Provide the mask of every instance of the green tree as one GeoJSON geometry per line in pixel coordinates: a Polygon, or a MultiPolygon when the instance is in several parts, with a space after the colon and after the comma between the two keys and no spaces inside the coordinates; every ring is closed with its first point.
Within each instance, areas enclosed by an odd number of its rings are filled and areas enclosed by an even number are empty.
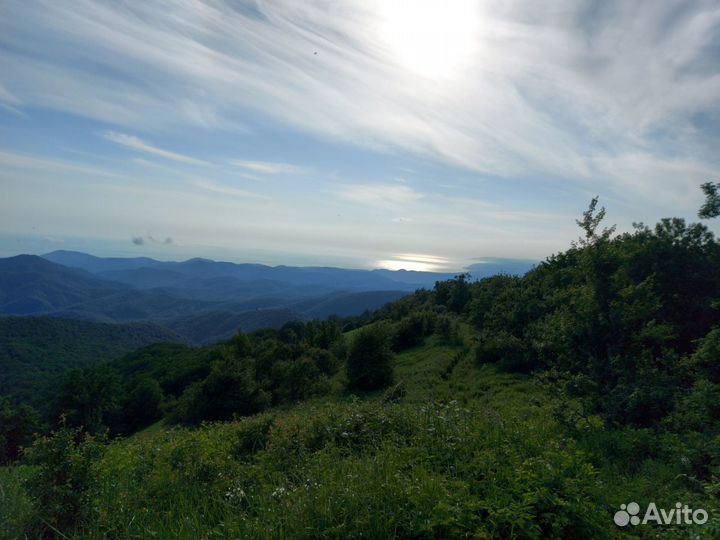
{"type": "Polygon", "coordinates": [[[132,433],[158,420],[161,415],[161,411],[160,407],[164,397],[162,389],[159,383],[155,380],[148,376],[140,376],[128,393],[123,409],[123,419],[125,432],[132,433]]]}
{"type": "Polygon", "coordinates": [[[57,404],[57,414],[65,416],[68,424],[72,426],[84,426],[88,432],[95,433],[107,427],[107,420],[118,412],[124,397],[123,389],[118,372],[110,367],[104,366],[90,371],[85,371],[77,369],[69,371],[61,384],[57,404]]]}
{"type": "Polygon", "coordinates": [[[390,347],[390,338],[388,329],[383,325],[377,324],[359,330],[351,345],[347,362],[348,388],[368,391],[385,387],[393,383],[392,353],[390,347]]]}
{"type": "Polygon", "coordinates": [[[197,424],[203,421],[214,421],[229,420],[236,416],[249,415],[259,412],[269,405],[269,396],[260,388],[255,379],[252,371],[252,367],[248,361],[235,358],[226,358],[216,362],[207,378],[188,387],[179,400],[170,416],[171,421],[188,424],[197,424]]]}
{"type": "Polygon", "coordinates": [[[35,466],[27,483],[28,490],[35,500],[42,525],[40,531],[32,537],[43,538],[63,538],[76,537],[71,531],[88,515],[90,508],[88,493],[92,480],[92,465],[100,459],[104,452],[104,445],[82,429],[63,427],[57,431],[36,439],[32,447],[27,450],[29,462],[35,466]]]}
{"type": "Polygon", "coordinates": [[[702,219],[707,219],[720,216],[720,183],[707,182],[701,185],[701,188],[706,197],[706,199],[703,205],[698,212],[698,216],[702,219]]]}
{"type": "Polygon", "coordinates": [[[252,353],[252,344],[249,336],[241,331],[239,331],[233,338],[231,342],[232,347],[234,354],[239,358],[249,357],[252,353]]]}
{"type": "Polygon", "coordinates": [[[14,407],[8,398],[0,398],[0,464],[11,462],[19,459],[22,448],[31,446],[33,434],[40,429],[39,414],[30,406],[23,404],[14,407]]]}
{"type": "Polygon", "coordinates": [[[434,289],[437,303],[446,306],[448,309],[457,313],[462,313],[470,300],[471,296],[468,280],[470,274],[460,274],[451,280],[440,282],[436,282],[434,289]]]}
{"type": "Polygon", "coordinates": [[[278,403],[302,400],[322,392],[322,382],[328,380],[323,375],[314,359],[307,356],[303,356],[297,359],[277,362],[273,367],[272,379],[275,396],[278,403]]]}

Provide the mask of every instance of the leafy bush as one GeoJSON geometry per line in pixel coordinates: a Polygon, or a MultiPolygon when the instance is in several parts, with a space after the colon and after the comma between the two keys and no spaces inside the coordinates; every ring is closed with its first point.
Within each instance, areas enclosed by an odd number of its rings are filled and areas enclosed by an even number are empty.
{"type": "Polygon", "coordinates": [[[437,316],[434,326],[433,332],[443,343],[447,344],[456,345],[461,343],[461,340],[457,321],[447,314],[442,314],[437,316]]]}
{"type": "Polygon", "coordinates": [[[720,328],[715,328],[708,333],[699,343],[697,349],[691,358],[689,368],[699,373],[700,377],[705,377],[714,383],[720,384],[720,328]]]}
{"type": "Polygon", "coordinates": [[[187,424],[198,424],[204,420],[228,420],[237,415],[248,415],[261,411],[269,405],[270,398],[258,385],[251,373],[250,366],[240,360],[232,358],[228,358],[223,361],[219,362],[214,365],[210,374],[205,380],[195,383],[188,387],[179,400],[169,418],[170,421],[187,424]]]}
{"type": "Polygon", "coordinates": [[[587,538],[604,536],[611,516],[597,500],[598,474],[582,451],[570,441],[562,438],[542,416],[503,416],[499,423],[497,413],[481,406],[466,409],[455,403],[393,404],[353,402],[304,407],[287,413],[244,418],[237,422],[158,432],[151,437],[112,443],[102,460],[90,467],[94,478],[87,500],[83,537],[96,537],[363,538],[587,538]]]}
{"type": "MultiPolygon", "coordinates": [[[[322,395],[328,391],[328,383],[316,360],[304,356],[297,359],[277,362],[272,367],[271,378],[275,403],[287,403],[305,399],[317,395],[322,395]]],[[[327,350],[322,352],[317,358],[327,361],[325,366],[331,368],[327,350]]]]}
{"type": "Polygon", "coordinates": [[[134,383],[132,388],[129,392],[123,406],[123,417],[125,421],[124,431],[130,433],[147,426],[158,420],[161,416],[161,407],[164,397],[160,384],[155,380],[147,376],[140,376],[134,383]]]}
{"type": "Polygon", "coordinates": [[[389,332],[386,326],[377,324],[360,330],[355,336],[350,349],[347,362],[347,369],[348,385],[351,389],[372,390],[383,388],[391,384],[393,380],[392,357],[389,332]]]}
{"type": "Polygon", "coordinates": [[[508,371],[525,372],[530,371],[535,365],[532,361],[527,349],[526,344],[520,339],[508,332],[504,331],[493,333],[483,332],[476,348],[476,358],[479,363],[497,363],[499,367],[508,371]]]}
{"type": "Polygon", "coordinates": [[[78,428],[62,428],[45,436],[39,437],[27,452],[29,462],[35,466],[27,483],[28,490],[35,502],[37,512],[42,523],[41,527],[42,535],[51,537],[61,536],[61,531],[70,532],[87,517],[89,510],[87,495],[92,478],[92,465],[102,457],[104,450],[103,444],[87,433],[78,428]]]}
{"type": "Polygon", "coordinates": [[[673,411],[675,402],[700,378],[718,382],[717,357],[720,346],[720,333],[713,329],[720,323],[720,311],[716,308],[720,292],[720,245],[705,225],[687,223],[681,219],[663,219],[652,229],[641,224],[633,232],[614,236],[614,227],[600,230],[605,211],[597,208],[596,198],[578,222],[584,236],[566,252],[554,255],[521,278],[492,278],[469,285],[472,298],[467,309],[470,320],[479,328],[478,361],[496,364],[504,369],[521,372],[554,370],[584,384],[571,384],[564,389],[581,401],[591,414],[600,413],[608,423],[639,426],[656,425],[673,411]]]}
{"type": "Polygon", "coordinates": [[[119,411],[124,396],[119,373],[106,365],[94,370],[86,371],[77,369],[69,371],[62,380],[56,407],[70,425],[77,427],[82,427],[91,432],[98,432],[106,428],[107,420],[119,411]]]}
{"type": "Polygon", "coordinates": [[[394,325],[394,331],[392,341],[392,348],[395,352],[399,352],[415,346],[421,345],[424,341],[426,336],[432,333],[435,320],[429,312],[422,312],[403,317],[400,321],[394,325]]]}
{"type": "Polygon", "coordinates": [[[471,297],[470,287],[468,281],[469,275],[465,274],[460,274],[452,280],[436,282],[434,290],[436,302],[441,305],[456,313],[462,313],[470,301],[471,297]]]}
{"type": "Polygon", "coordinates": [[[30,445],[34,433],[41,428],[38,413],[31,407],[27,405],[14,406],[9,399],[0,397],[0,464],[10,463],[17,460],[21,454],[22,448],[30,445]]]}
{"type": "Polygon", "coordinates": [[[26,488],[26,482],[29,472],[29,466],[15,466],[11,467],[0,467],[0,538],[11,540],[28,538],[31,532],[39,530],[35,510],[26,488]]]}

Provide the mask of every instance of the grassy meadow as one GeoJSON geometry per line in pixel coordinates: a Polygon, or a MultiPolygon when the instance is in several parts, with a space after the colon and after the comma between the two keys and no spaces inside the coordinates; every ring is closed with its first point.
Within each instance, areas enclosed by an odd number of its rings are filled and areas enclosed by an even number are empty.
{"type": "MultiPolygon", "coordinates": [[[[113,441],[91,463],[76,520],[57,537],[80,538],[651,538],[691,538],[720,529],[718,520],[701,528],[645,527],[621,530],[611,520],[619,504],[648,497],[670,506],[676,499],[695,503],[709,509],[718,503],[706,486],[694,484],[679,441],[665,441],[646,430],[607,431],[599,421],[572,429],[557,420],[556,401],[536,380],[527,375],[503,373],[493,366],[478,366],[468,353],[468,336],[453,346],[430,339],[427,344],[396,355],[394,362],[396,386],[360,397],[344,391],[343,373],[337,375],[331,395],[224,423],[206,423],[197,428],[167,427],[160,422],[130,437],[113,441]]],[[[33,504],[22,486],[28,466],[0,469],[0,538],[28,538],[50,521],[47,509],[33,504]]]]}

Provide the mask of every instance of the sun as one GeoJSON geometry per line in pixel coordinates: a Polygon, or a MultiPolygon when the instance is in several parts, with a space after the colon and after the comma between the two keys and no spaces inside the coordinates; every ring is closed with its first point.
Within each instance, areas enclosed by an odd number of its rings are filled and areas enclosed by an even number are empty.
{"type": "Polygon", "coordinates": [[[477,42],[481,18],[477,2],[470,0],[384,0],[379,5],[381,20],[380,28],[381,38],[395,61],[400,67],[419,75],[434,78],[449,77],[460,72],[472,59],[477,49],[477,42]]]}
{"type": "Polygon", "coordinates": [[[445,270],[446,265],[451,262],[444,257],[424,254],[403,253],[394,255],[392,259],[378,260],[375,267],[395,271],[402,270],[426,272],[439,272],[445,270]]]}

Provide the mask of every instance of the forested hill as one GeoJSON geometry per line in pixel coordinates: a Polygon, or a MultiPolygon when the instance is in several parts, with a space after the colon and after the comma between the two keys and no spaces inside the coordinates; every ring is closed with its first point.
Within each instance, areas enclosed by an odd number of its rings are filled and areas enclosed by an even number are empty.
{"type": "Polygon", "coordinates": [[[44,317],[0,317],[0,396],[7,395],[16,400],[38,405],[43,399],[43,392],[51,381],[57,382],[62,373],[71,368],[90,368],[118,357],[145,345],[160,342],[183,342],[183,338],[173,332],[154,324],[146,323],[115,324],[44,317]]]}
{"type": "MultiPolygon", "coordinates": [[[[153,344],[97,369],[70,371],[58,385],[53,416],[63,418],[61,427],[22,450],[32,439],[31,413],[0,402],[0,414],[6,424],[5,461],[23,459],[35,467],[4,470],[6,507],[23,511],[1,511],[12,537],[47,536],[79,538],[126,537],[211,537],[576,539],[580,538],[711,539],[720,538],[720,243],[705,224],[671,218],[621,234],[603,224],[604,212],[594,199],[579,221],[582,236],[565,251],[554,255],[523,276],[495,276],[471,283],[463,274],[397,300],[374,313],[353,319],[286,323],[281,329],[238,334],[227,342],[201,348],[153,344]],[[631,500],[644,507],[703,509],[705,522],[653,524],[623,529],[614,518],[631,500]]],[[[705,218],[720,216],[720,184],[703,186],[708,199],[699,216],[705,218]]]]}

